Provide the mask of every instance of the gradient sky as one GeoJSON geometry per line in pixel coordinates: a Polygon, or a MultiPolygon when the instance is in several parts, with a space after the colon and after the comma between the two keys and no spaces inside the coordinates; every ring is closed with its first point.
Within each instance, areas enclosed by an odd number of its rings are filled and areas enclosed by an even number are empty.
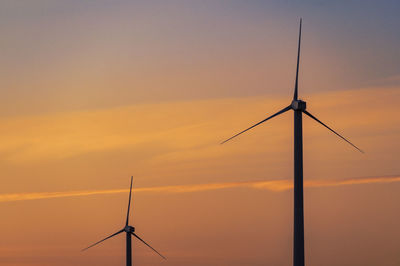
{"type": "Polygon", "coordinates": [[[298,24],[299,17],[303,17],[303,39],[300,83],[300,97],[308,102],[308,110],[366,151],[363,155],[306,116],[304,122],[305,229],[307,265],[344,266],[399,265],[400,232],[398,228],[400,191],[400,118],[398,108],[400,97],[400,22],[398,1],[60,1],[1,1],[0,6],[1,58],[0,75],[0,212],[0,265],[17,265],[124,265],[124,237],[119,236],[83,253],[79,250],[121,228],[125,218],[130,175],[135,177],[137,191],[134,196],[133,222],[139,234],[169,259],[162,261],[141,244],[134,241],[134,265],[210,265],[214,266],[291,265],[293,212],[291,183],[293,174],[292,141],[292,113],[285,114],[224,145],[218,145],[222,140],[288,105],[293,94],[298,24]]]}

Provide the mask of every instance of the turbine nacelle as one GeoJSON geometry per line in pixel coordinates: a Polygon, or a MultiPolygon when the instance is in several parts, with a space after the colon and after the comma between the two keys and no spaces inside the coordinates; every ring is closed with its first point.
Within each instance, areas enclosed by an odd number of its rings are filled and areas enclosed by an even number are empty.
{"type": "Polygon", "coordinates": [[[291,108],[296,111],[305,111],[306,109],[306,102],[305,102],[301,100],[293,100],[291,104],[291,108]]]}
{"type": "Polygon", "coordinates": [[[127,232],[128,233],[134,233],[135,232],[135,228],[131,226],[128,225],[124,227],[123,231],[127,232]]]}

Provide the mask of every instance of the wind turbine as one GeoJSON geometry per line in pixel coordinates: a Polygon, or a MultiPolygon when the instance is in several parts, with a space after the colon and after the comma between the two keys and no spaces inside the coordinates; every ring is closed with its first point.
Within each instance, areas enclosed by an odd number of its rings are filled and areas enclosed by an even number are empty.
{"type": "Polygon", "coordinates": [[[83,251],[84,251],[100,243],[121,233],[125,232],[126,234],[126,264],[127,266],[131,266],[132,264],[132,253],[131,240],[132,242],[131,236],[135,237],[142,242],[151,249],[164,259],[166,259],[166,257],[165,257],[147,243],[135,233],[135,228],[129,225],[129,221],[130,207],[131,201],[132,187],[133,177],[131,177],[131,182],[129,195],[129,199],[127,213],[125,227],[117,232],[93,244],[82,250],[83,251]]]}
{"type": "Polygon", "coordinates": [[[300,55],[301,36],[302,24],[302,19],[300,19],[297,62],[296,75],[293,100],[290,105],[286,107],[274,114],[222,142],[222,144],[261,124],[274,117],[284,113],[290,110],[294,110],[294,231],[293,254],[293,266],[305,266],[304,249],[304,221],[303,198],[303,154],[302,131],[302,115],[303,113],[319,123],[325,127],[352,146],[362,153],[364,152],[345,138],[336,132],[306,110],[306,102],[298,99],[298,79],[300,55]]]}

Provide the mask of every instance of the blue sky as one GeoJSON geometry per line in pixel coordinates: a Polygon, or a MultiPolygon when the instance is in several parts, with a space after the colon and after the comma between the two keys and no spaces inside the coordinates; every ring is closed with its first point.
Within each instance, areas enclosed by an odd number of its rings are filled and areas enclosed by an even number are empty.
{"type": "Polygon", "coordinates": [[[332,90],[339,90],[398,84],[400,53],[398,49],[400,42],[400,20],[397,13],[400,4],[396,1],[171,1],[134,1],[29,1],[6,1],[1,3],[1,28],[3,39],[3,47],[1,72],[2,114],[30,113],[98,108],[138,103],[264,95],[287,95],[293,85],[298,25],[299,16],[304,18],[301,86],[304,93],[332,90]]]}

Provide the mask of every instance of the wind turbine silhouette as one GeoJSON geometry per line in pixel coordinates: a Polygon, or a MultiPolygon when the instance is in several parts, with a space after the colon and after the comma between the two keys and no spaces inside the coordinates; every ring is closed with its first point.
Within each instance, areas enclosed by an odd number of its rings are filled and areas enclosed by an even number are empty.
{"type": "Polygon", "coordinates": [[[342,139],[361,152],[364,153],[363,151],[321,121],[306,110],[306,103],[298,98],[298,79],[300,54],[302,23],[302,18],[300,20],[297,63],[295,84],[293,100],[290,105],[284,108],[278,112],[272,115],[250,127],[242,131],[221,143],[222,144],[265,122],[270,119],[286,112],[290,110],[294,110],[294,231],[293,254],[293,266],[305,266],[304,249],[304,221],[303,198],[303,154],[302,131],[302,115],[303,113],[310,117],[328,129],[342,139]]]}
{"type": "Polygon", "coordinates": [[[132,186],[133,181],[133,177],[131,177],[131,182],[130,189],[128,206],[125,227],[117,232],[91,245],[86,248],[80,251],[84,251],[100,243],[121,233],[125,232],[126,234],[126,264],[127,266],[131,266],[132,264],[132,255],[131,236],[135,237],[142,242],[151,249],[164,259],[166,259],[166,257],[165,257],[147,243],[135,233],[135,228],[129,225],[130,206],[131,202],[132,186]]]}

